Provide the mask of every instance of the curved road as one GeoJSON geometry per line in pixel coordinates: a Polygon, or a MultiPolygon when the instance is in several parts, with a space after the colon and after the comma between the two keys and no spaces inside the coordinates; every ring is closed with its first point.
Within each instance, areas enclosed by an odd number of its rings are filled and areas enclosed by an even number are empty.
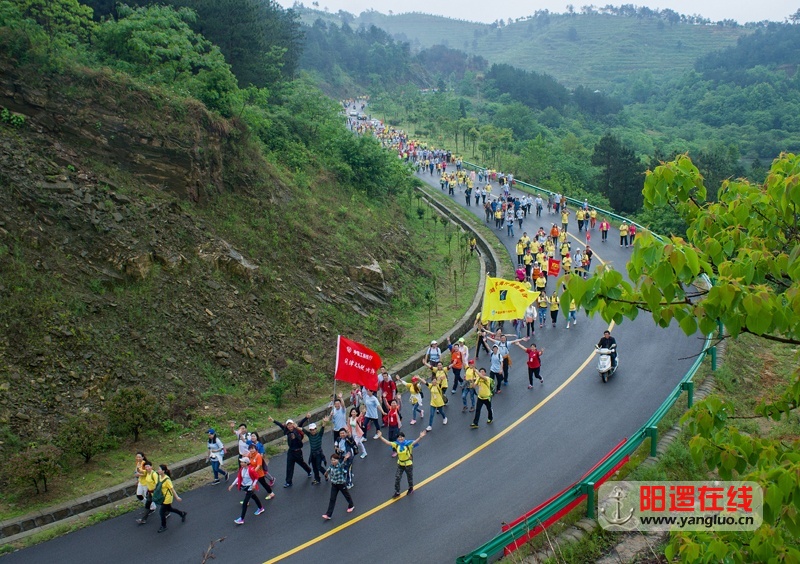
{"type": "MultiPolygon", "coordinates": [[[[646,314],[613,330],[620,347],[620,369],[607,385],[600,382],[591,353],[607,324],[579,313],[579,324],[566,331],[562,312],[557,328],[536,329],[535,342],[544,350],[542,372],[545,383],[528,390],[524,353],[513,346],[510,386],[494,399],[495,421],[489,426],[483,413],[480,429],[470,430],[471,414],[461,414],[458,396],[451,396],[446,427],[437,418],[431,433],[423,439],[414,454],[416,493],[392,501],[395,464],[387,447],[369,439],[369,457],[355,462],[354,513],[345,513],[346,503],[340,495],[332,521],[324,522],[320,517],[327,505],[329,486],[314,486],[298,472],[293,489],[276,488],[276,498],[266,503],[267,512],[259,517],[248,516],[245,526],[235,526],[241,494],[210,485],[185,493],[179,507],[189,512],[186,524],[173,515],[167,532],[157,535],[158,521],[153,515],[145,527],[135,525],[133,512],[2,558],[2,563],[119,564],[162,560],[171,564],[200,562],[211,541],[225,538],[212,549],[217,562],[259,563],[276,561],[302,563],[357,557],[363,562],[451,562],[499,533],[501,523],[511,521],[574,482],[615,445],[640,427],[674,388],[702,348],[702,338],[686,337],[676,326],[660,330],[646,314]]],[[[619,249],[613,231],[604,245],[595,231],[595,257],[622,270],[631,250],[619,249]]],[[[272,469],[279,487],[284,476],[284,454],[272,459],[272,469]]],[[[533,217],[524,221],[524,229],[533,234],[540,224],[533,217]]],[[[513,257],[515,241],[498,232],[513,257]]],[[[423,427],[404,425],[409,436],[423,427]]],[[[438,190],[438,177],[424,176],[438,190]]],[[[542,221],[547,229],[550,219],[545,212],[542,221]]],[[[477,365],[489,367],[483,355],[477,365]]],[[[463,195],[453,201],[464,206],[463,195]]],[[[225,462],[230,470],[236,461],[225,462]]]]}

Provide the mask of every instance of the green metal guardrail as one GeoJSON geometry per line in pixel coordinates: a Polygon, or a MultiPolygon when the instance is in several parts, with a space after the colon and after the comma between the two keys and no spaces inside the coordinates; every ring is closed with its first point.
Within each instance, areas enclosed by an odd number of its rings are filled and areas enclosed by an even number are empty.
{"type": "MultiPolygon", "coordinates": [[[[457,564],[483,564],[510,544],[526,535],[530,531],[539,526],[581,497],[586,496],[588,517],[594,518],[595,502],[595,485],[624,459],[632,454],[646,439],[650,439],[650,455],[655,457],[658,438],[657,425],[677,401],[683,392],[687,392],[687,407],[693,406],[694,384],[692,380],[706,355],[710,354],[712,358],[712,369],[716,369],[716,347],[709,347],[713,335],[709,333],[706,337],[702,351],[676,387],[649,419],[638,431],[634,432],[622,446],[582,479],[546,505],[515,526],[501,533],[466,555],[457,558],[457,564]]],[[[554,193],[536,186],[516,180],[515,182],[536,192],[554,195],[554,193]]],[[[628,219],[608,211],[589,205],[601,213],[620,221],[628,221],[628,219]]],[[[486,170],[472,163],[463,162],[468,168],[486,170]]],[[[567,197],[570,202],[580,206],[584,203],[567,197]]],[[[711,284],[710,280],[704,276],[705,283],[711,284]]],[[[657,238],[663,242],[663,237],[653,234],[657,238]]],[[[637,224],[640,229],[645,228],[637,224]]]]}
{"type": "Polygon", "coordinates": [[[547,505],[514,527],[498,535],[466,555],[460,557],[455,561],[459,564],[480,564],[487,563],[490,557],[504,550],[506,546],[521,538],[530,531],[561,511],[571,503],[583,496],[587,496],[587,515],[593,518],[595,506],[594,489],[596,484],[626,457],[631,455],[646,439],[650,438],[650,454],[655,457],[657,444],[657,424],[677,401],[684,390],[688,392],[688,407],[693,405],[693,378],[707,353],[711,350],[708,346],[711,338],[709,334],[706,339],[704,349],[678,385],[651,417],[640,429],[632,434],[619,450],[605,460],[584,478],[565,491],[547,505]]]}

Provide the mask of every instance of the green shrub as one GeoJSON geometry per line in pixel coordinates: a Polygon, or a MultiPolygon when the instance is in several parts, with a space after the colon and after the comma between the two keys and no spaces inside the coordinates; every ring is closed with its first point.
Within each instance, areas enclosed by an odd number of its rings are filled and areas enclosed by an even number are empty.
{"type": "Polygon", "coordinates": [[[134,434],[134,442],[138,441],[139,435],[145,428],[156,424],[162,412],[162,408],[157,402],[157,398],[147,390],[139,385],[134,387],[121,389],[112,397],[105,407],[112,431],[118,432],[124,435],[134,434]]]}
{"type": "Polygon", "coordinates": [[[61,464],[63,454],[60,448],[50,444],[38,445],[32,444],[26,449],[9,457],[5,472],[11,484],[21,487],[33,485],[37,494],[48,491],[47,480],[62,473],[64,469],[61,464]],[[40,483],[43,488],[40,490],[40,483]]]}
{"type": "Polygon", "coordinates": [[[83,414],[69,418],[59,431],[56,442],[66,453],[79,455],[84,458],[84,463],[88,463],[94,455],[108,447],[108,418],[100,414],[83,414]]]}

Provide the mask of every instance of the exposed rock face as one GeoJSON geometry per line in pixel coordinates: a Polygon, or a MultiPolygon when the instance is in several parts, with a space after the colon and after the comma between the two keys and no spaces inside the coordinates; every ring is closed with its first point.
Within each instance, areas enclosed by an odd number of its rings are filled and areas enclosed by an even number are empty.
{"type": "Polygon", "coordinates": [[[392,289],[386,282],[383,271],[377,261],[374,258],[371,264],[354,266],[350,266],[348,270],[349,275],[353,284],[353,288],[347,295],[357,295],[368,302],[374,305],[386,305],[392,294],[392,289]]]}
{"type": "Polygon", "coordinates": [[[236,276],[248,279],[251,279],[258,274],[258,267],[249,261],[240,253],[225,241],[220,240],[210,245],[207,245],[198,249],[198,255],[202,260],[212,263],[218,268],[236,276]]]}
{"type": "MultiPolygon", "coordinates": [[[[119,88],[118,77],[113,82],[104,72],[86,70],[83,75],[70,77],[72,84],[55,84],[45,80],[36,86],[29,86],[6,61],[0,69],[0,105],[26,117],[33,127],[57,140],[63,146],[69,147],[76,157],[90,154],[98,161],[114,163],[120,170],[130,173],[151,186],[170,191],[183,198],[187,197],[196,202],[205,200],[210,190],[219,192],[223,189],[224,149],[231,140],[230,126],[222,120],[211,115],[201,104],[189,105],[192,116],[183,115],[167,105],[158,111],[149,93],[137,88],[119,88]],[[63,87],[103,91],[107,84],[105,94],[76,105],[74,97],[66,100],[60,94],[63,87]],[[125,107],[152,108],[162,121],[158,125],[141,121],[142,111],[126,112],[125,107]]],[[[70,183],[59,183],[50,189],[70,191],[70,183]]]]}

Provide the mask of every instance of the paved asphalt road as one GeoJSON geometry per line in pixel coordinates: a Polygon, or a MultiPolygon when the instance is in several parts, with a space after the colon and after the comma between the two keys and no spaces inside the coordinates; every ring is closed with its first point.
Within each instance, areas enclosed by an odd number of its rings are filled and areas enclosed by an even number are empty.
{"type": "MultiPolygon", "coordinates": [[[[495,422],[487,426],[485,412],[478,430],[469,429],[470,414],[461,414],[459,396],[450,396],[447,427],[438,419],[414,453],[415,494],[392,501],[395,461],[378,441],[368,440],[369,457],[355,462],[354,513],[346,514],[344,498],[339,498],[332,522],[322,521],[330,488],[312,485],[302,472],[295,473],[294,488],[281,489],[286,456],[273,457],[271,468],[278,481],[277,496],[266,504],[268,511],[259,517],[252,516],[253,504],[244,526],[234,526],[242,496],[221,486],[205,486],[185,493],[179,507],[189,512],[185,524],[174,514],[165,533],[157,534],[158,520],[152,517],[146,526],[136,526],[134,513],[125,515],[1,558],[2,564],[27,563],[91,564],[152,562],[199,563],[212,540],[225,538],[213,548],[215,562],[249,564],[276,561],[302,563],[357,558],[362,562],[405,563],[447,563],[498,534],[501,522],[512,520],[570,484],[651,416],[690,366],[702,345],[701,338],[684,336],[678,328],[659,329],[646,314],[613,330],[620,347],[620,369],[608,384],[602,383],[595,369],[595,358],[584,364],[607,324],[579,313],[579,324],[567,331],[562,315],[557,328],[536,329],[535,342],[544,350],[542,374],[546,383],[529,390],[523,352],[513,346],[510,386],[494,399],[495,422]]],[[[604,246],[595,233],[595,256],[622,269],[630,251],[619,248],[613,231],[604,246]]],[[[529,218],[523,227],[532,234],[540,223],[529,218]]],[[[403,428],[409,434],[423,430],[419,424],[403,428]]],[[[516,242],[497,232],[509,248],[516,242]]],[[[426,176],[438,188],[438,178],[426,176]]],[[[482,355],[478,365],[489,367],[482,355]]],[[[463,206],[463,195],[454,200],[463,206]]],[[[549,216],[541,219],[548,228],[549,216]]]]}

